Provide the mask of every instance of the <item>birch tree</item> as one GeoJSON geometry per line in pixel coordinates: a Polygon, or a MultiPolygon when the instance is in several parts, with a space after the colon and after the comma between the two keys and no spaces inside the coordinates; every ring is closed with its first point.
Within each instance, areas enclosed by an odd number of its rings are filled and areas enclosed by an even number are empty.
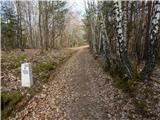
{"type": "Polygon", "coordinates": [[[155,66],[157,52],[156,48],[157,50],[157,36],[159,31],[160,19],[160,0],[158,1],[154,1],[153,5],[154,9],[153,10],[153,14],[151,20],[150,26],[149,37],[148,53],[147,60],[145,66],[142,71],[141,74],[141,76],[142,78],[147,80],[150,76],[155,66]]]}
{"type": "Polygon", "coordinates": [[[127,52],[126,41],[124,39],[123,29],[122,24],[123,24],[122,20],[122,16],[121,3],[120,1],[115,1],[114,3],[114,7],[116,19],[117,27],[116,25],[117,35],[117,49],[118,47],[117,55],[119,56],[122,63],[125,67],[125,70],[129,78],[133,77],[132,76],[131,73],[132,75],[131,70],[131,66],[129,61],[127,52]]]}

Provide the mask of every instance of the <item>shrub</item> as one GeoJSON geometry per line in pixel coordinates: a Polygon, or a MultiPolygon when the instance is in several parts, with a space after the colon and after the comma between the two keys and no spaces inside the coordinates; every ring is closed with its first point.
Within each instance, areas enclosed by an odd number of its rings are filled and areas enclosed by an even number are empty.
{"type": "Polygon", "coordinates": [[[18,91],[14,91],[10,92],[5,92],[1,94],[1,108],[2,112],[1,110],[2,119],[3,118],[7,117],[8,113],[10,113],[13,109],[16,104],[22,99],[22,94],[18,91]]]}

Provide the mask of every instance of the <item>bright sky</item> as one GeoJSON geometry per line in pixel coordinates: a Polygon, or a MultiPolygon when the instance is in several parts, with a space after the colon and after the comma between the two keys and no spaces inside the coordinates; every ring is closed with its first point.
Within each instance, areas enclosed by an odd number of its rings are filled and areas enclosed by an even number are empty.
{"type": "Polygon", "coordinates": [[[76,11],[74,12],[78,13],[78,16],[79,14],[81,18],[84,13],[85,13],[84,0],[68,0],[66,1],[70,3],[69,4],[71,7],[72,11],[76,11]]]}

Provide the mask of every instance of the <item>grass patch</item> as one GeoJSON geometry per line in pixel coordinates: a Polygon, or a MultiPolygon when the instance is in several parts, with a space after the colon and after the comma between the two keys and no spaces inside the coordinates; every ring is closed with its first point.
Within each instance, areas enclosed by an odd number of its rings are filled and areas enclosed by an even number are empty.
{"type": "Polygon", "coordinates": [[[43,62],[39,63],[38,63],[34,65],[33,66],[33,73],[34,73],[39,76],[39,80],[40,79],[43,81],[47,81],[50,75],[50,71],[54,70],[56,67],[56,63],[50,60],[46,61],[43,62]]]}
{"type": "Polygon", "coordinates": [[[20,92],[16,91],[11,91],[13,92],[7,92],[1,93],[1,116],[2,118],[6,118],[11,111],[12,111],[14,107],[22,98],[22,96],[20,92]]]}

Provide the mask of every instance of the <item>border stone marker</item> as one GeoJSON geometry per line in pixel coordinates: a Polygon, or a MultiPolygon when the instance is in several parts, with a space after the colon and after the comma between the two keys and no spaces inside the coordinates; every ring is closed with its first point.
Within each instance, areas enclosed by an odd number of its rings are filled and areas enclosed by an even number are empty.
{"type": "Polygon", "coordinates": [[[31,64],[29,63],[25,63],[21,64],[21,83],[22,87],[31,87],[33,84],[33,80],[32,73],[31,64]]]}

